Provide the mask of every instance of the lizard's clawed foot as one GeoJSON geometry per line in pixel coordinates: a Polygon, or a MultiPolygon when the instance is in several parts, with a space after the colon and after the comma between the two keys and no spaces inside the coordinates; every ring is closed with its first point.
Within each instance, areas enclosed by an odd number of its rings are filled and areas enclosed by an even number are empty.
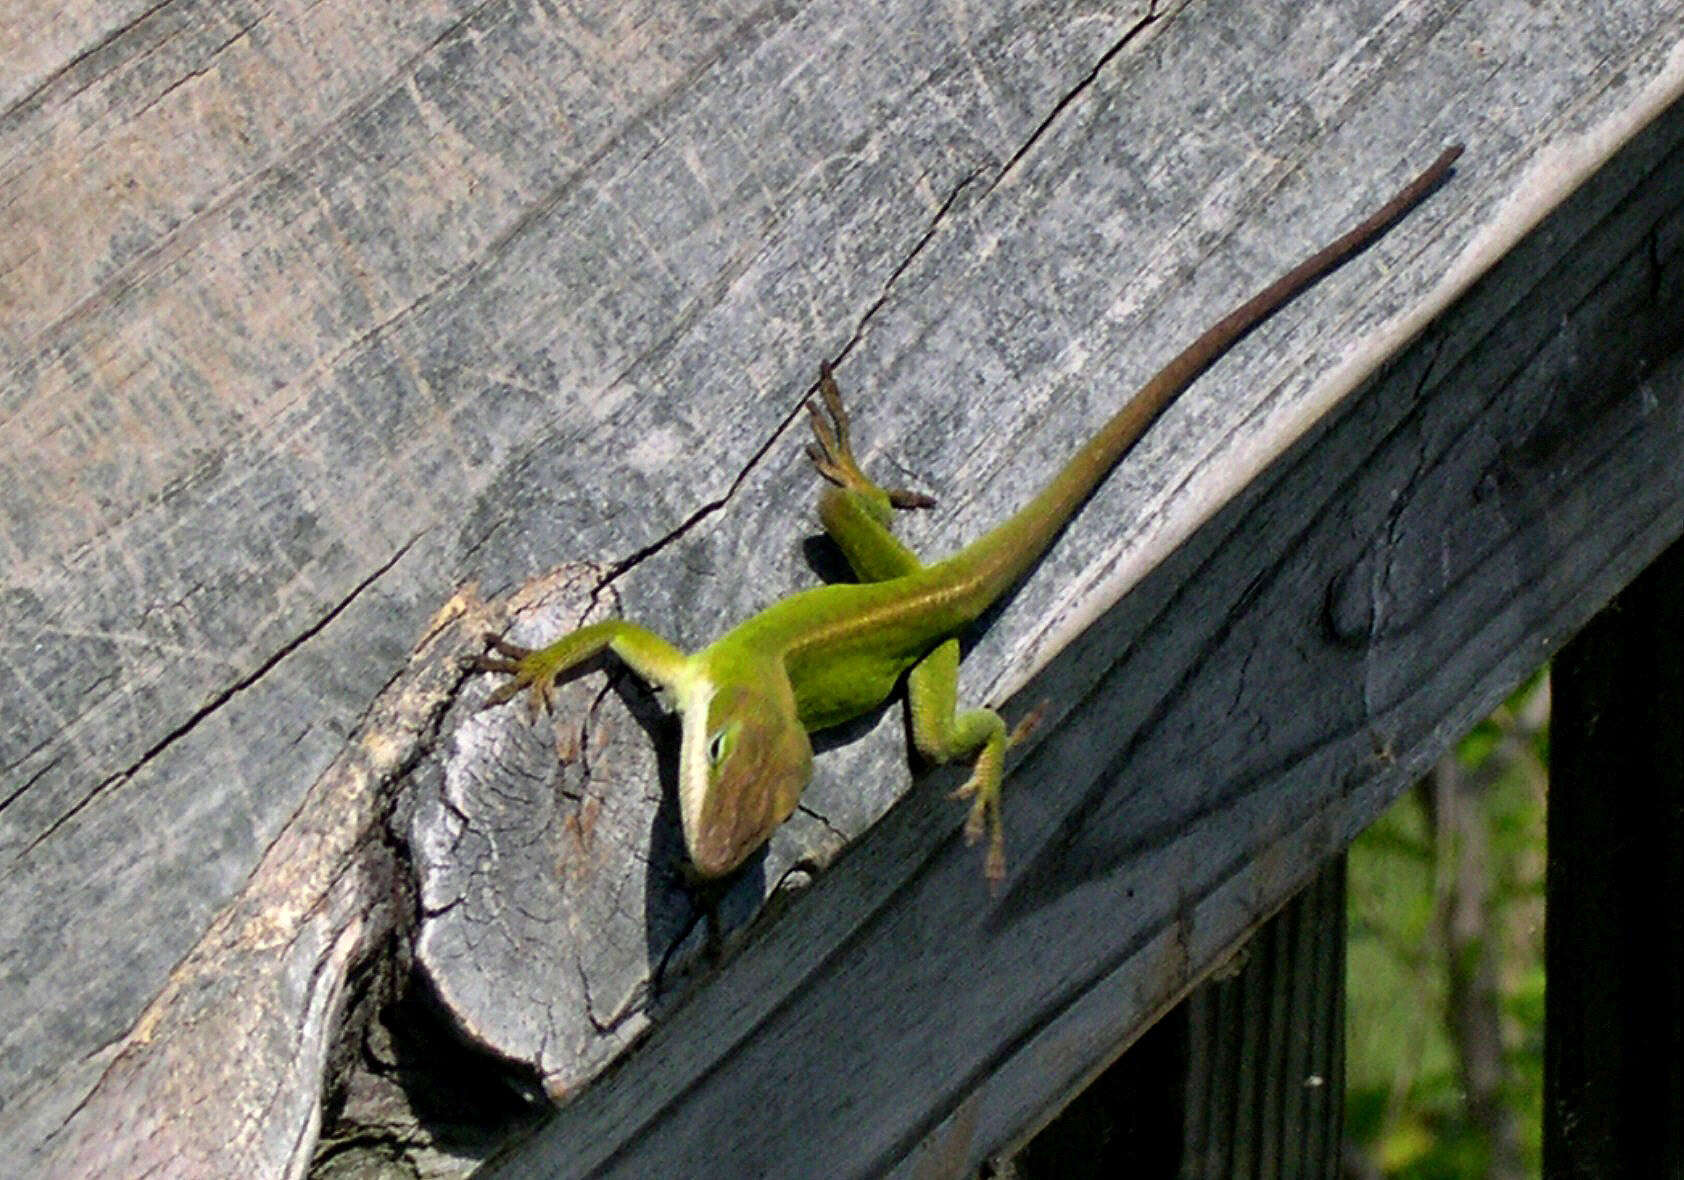
{"type": "Polygon", "coordinates": [[[991,892],[997,891],[1005,876],[1005,852],[1000,800],[1000,784],[997,778],[990,783],[980,782],[981,775],[974,772],[970,779],[953,793],[955,799],[971,798],[971,805],[964,828],[965,843],[973,846],[986,836],[987,842],[984,864],[985,877],[991,892]]]}
{"type": "Polygon", "coordinates": [[[1001,799],[1005,751],[1026,739],[1040,723],[1050,703],[1042,700],[1008,732],[1000,728],[982,747],[967,781],[952,793],[954,799],[970,799],[971,805],[964,828],[966,843],[973,846],[986,836],[985,875],[991,892],[997,892],[1005,876],[1005,856],[1001,799]]]}
{"type": "Polygon", "coordinates": [[[1001,798],[1004,753],[1007,743],[999,733],[980,750],[968,781],[952,793],[954,799],[970,799],[971,805],[964,829],[966,843],[973,846],[987,835],[984,870],[990,892],[996,892],[1005,876],[1005,858],[1001,798]]]}
{"type": "Polygon", "coordinates": [[[534,716],[553,707],[553,693],[556,673],[554,668],[546,667],[541,652],[514,644],[493,633],[486,633],[485,641],[501,658],[485,655],[478,656],[472,663],[476,670],[511,675],[512,679],[492,692],[481,706],[481,710],[492,708],[508,702],[527,689],[531,690],[530,708],[534,716]]]}
{"type": "Polygon", "coordinates": [[[884,495],[893,508],[916,509],[935,506],[934,498],[905,488],[881,489],[860,470],[852,449],[850,423],[829,362],[821,362],[819,388],[823,409],[810,399],[805,403],[816,442],[807,446],[806,453],[823,478],[844,489],[871,495],[884,495]]]}

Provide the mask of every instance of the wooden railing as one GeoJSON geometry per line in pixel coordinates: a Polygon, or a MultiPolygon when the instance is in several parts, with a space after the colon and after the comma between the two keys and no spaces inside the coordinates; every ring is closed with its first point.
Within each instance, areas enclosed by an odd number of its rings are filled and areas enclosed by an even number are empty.
{"type": "MultiPolygon", "coordinates": [[[[646,19],[520,4],[310,6],[227,18],[202,7],[63,4],[0,75],[0,579],[6,653],[0,668],[0,1142],[20,1175],[282,1176],[401,1158],[444,1175],[962,1175],[1025,1139],[1332,864],[1379,810],[1684,531],[1682,254],[1684,13],[1665,0],[1590,0],[1565,31],[1554,8],[1488,2],[1012,6],[652,6],[646,19]],[[948,772],[913,781],[898,706],[824,741],[804,807],[724,894],[700,897],[683,882],[671,797],[672,739],[655,701],[625,679],[571,683],[552,722],[475,711],[487,687],[463,668],[489,628],[541,633],[617,608],[693,647],[772,598],[814,581],[800,407],[821,358],[838,363],[873,470],[901,469],[942,504],[909,526],[919,551],[949,550],[1001,518],[1133,387],[1225,307],[1363,213],[1452,141],[1468,144],[1455,179],[1376,247],[1248,340],[1174,406],[966,652],[964,698],[1049,712],[1007,782],[1008,878],[992,895],[961,835],[948,772]]],[[[1333,1140],[1337,1077],[1325,1086],[1232,1150],[1333,1140]]],[[[1558,1094],[1590,1093],[1550,1140],[1560,1174],[1609,1087],[1552,1056],[1558,1094]]],[[[1333,1061],[1326,1037],[1268,1058],[1283,1072],[1333,1061]]],[[[1633,1003],[1580,987],[1630,1021],[1609,1044],[1645,1048],[1633,1003]]],[[[1267,1087],[1201,1105],[1202,1142],[1219,1142],[1217,1111],[1267,1087]]],[[[1194,1001],[1212,1029],[1235,982],[1194,1001]]]]}

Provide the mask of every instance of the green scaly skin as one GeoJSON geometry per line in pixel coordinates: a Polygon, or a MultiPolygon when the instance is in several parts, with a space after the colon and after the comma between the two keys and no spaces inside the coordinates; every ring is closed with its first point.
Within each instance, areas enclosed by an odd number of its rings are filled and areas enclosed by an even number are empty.
{"type": "Polygon", "coordinates": [[[991,708],[957,708],[958,635],[1035,564],[1091,493],[1170,401],[1250,329],[1382,234],[1445,178],[1462,148],[1453,147],[1372,216],[1219,320],[1136,392],[1025,507],[970,545],[939,563],[925,565],[891,532],[893,510],[929,506],[919,494],[881,488],[861,472],[853,454],[847,416],[828,365],[821,368],[822,409],[808,402],[816,441],[807,451],[828,485],[820,495],[819,516],[861,582],[814,587],[775,603],[689,656],[641,626],[618,620],[590,624],[535,652],[491,637],[502,658],[482,658],[480,667],[513,676],[487,702],[500,705],[529,688],[535,706],[548,704],[555,682],[606,649],[668,695],[681,715],[680,810],[688,854],[701,877],[720,877],[739,867],[793,811],[812,771],[809,732],[848,721],[880,705],[906,674],[914,745],[932,763],[974,759],[971,776],[955,795],[971,799],[967,838],[988,837],[985,873],[992,886],[1006,873],[999,791],[1005,753],[1034,720],[1011,731],[991,708]]]}

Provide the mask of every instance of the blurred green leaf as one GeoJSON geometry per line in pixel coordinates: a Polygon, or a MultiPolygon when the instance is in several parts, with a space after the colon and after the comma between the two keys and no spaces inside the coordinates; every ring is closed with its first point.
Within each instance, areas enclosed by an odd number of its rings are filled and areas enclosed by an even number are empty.
{"type": "MultiPolygon", "coordinates": [[[[1467,1109],[1449,1028],[1449,960],[1437,919],[1440,892],[1455,879],[1448,843],[1441,845],[1430,825],[1419,791],[1408,791],[1357,840],[1350,851],[1348,882],[1347,1138],[1387,1176],[1405,1180],[1455,1180],[1486,1175],[1491,1167],[1490,1145],[1467,1109]]],[[[1495,949],[1503,1043],[1501,1101],[1516,1118],[1525,1165],[1536,1175],[1541,1155],[1543,977],[1542,952],[1544,829],[1542,773],[1548,753],[1547,674],[1540,669],[1456,746],[1455,759],[1481,794],[1487,926],[1478,939],[1495,949]]]]}

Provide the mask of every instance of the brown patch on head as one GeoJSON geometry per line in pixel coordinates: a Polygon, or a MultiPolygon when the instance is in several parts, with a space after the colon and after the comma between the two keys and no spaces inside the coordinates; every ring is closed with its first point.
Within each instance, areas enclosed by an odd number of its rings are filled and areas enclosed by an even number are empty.
{"type": "Polygon", "coordinates": [[[686,832],[690,856],[697,872],[704,877],[723,876],[740,866],[793,811],[811,774],[811,742],[796,718],[787,685],[772,683],[728,683],[717,689],[709,709],[708,735],[723,742],[721,759],[710,765],[710,782],[693,831],[686,832]]]}

